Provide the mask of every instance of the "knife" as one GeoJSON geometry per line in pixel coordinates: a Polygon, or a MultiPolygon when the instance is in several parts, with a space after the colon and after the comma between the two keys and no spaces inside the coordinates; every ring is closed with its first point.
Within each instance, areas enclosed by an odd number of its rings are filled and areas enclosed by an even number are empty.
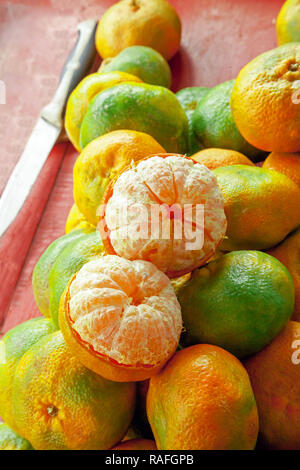
{"type": "Polygon", "coordinates": [[[0,201],[0,238],[15,218],[31,190],[52,148],[60,135],[63,126],[62,115],[67,99],[71,92],[86,73],[90,67],[96,53],[94,43],[94,38],[97,22],[94,20],[88,20],[78,25],[79,34],[77,43],[72,51],[68,60],[63,69],[61,77],[60,83],[52,100],[48,105],[44,107],[29,139],[21,157],[14,169],[5,188],[0,201]]]}
{"type": "MultiPolygon", "coordinates": [[[[96,56],[95,43],[94,39],[97,25],[97,20],[88,20],[78,24],[78,39],[62,71],[58,87],[50,103],[43,108],[22,154],[9,179],[0,199],[0,323],[3,318],[36,229],[47,200],[45,192],[49,195],[59,168],[58,161],[53,164],[56,173],[51,175],[50,181],[45,182],[44,187],[39,189],[40,195],[34,193],[39,185],[37,180],[54,145],[57,141],[63,129],[63,115],[67,99],[72,91],[89,70],[96,56]],[[36,200],[39,196],[42,203],[38,206],[36,200]]],[[[64,152],[56,152],[61,160],[64,152]]]]}

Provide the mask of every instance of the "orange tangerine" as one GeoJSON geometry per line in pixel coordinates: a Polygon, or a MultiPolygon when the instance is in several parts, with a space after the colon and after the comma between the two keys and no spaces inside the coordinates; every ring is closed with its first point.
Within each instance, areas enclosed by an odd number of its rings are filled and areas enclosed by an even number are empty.
{"type": "Polygon", "coordinates": [[[277,171],[284,174],[290,178],[300,187],[300,152],[296,153],[282,153],[272,152],[265,160],[262,167],[265,168],[277,171]]]}
{"type": "Polygon", "coordinates": [[[236,80],[231,96],[231,108],[234,119],[240,132],[249,143],[262,150],[272,152],[300,152],[300,134],[299,130],[300,116],[300,108],[298,104],[300,73],[300,42],[285,44],[277,48],[261,54],[245,66],[240,72],[236,80]]]}
{"type": "Polygon", "coordinates": [[[84,367],[71,353],[65,342],[61,332],[55,332],[46,336],[32,346],[22,357],[15,372],[12,394],[13,412],[18,433],[28,440],[36,450],[104,450],[109,449],[118,443],[125,436],[132,419],[135,405],[136,387],[134,383],[118,383],[107,380],[84,367]]]}
{"type": "Polygon", "coordinates": [[[74,354],[82,364],[105,378],[119,382],[144,380],[155,374],[174,353],[178,345],[182,327],[181,310],[169,278],[151,263],[139,260],[131,261],[115,256],[108,255],[86,263],[70,281],[61,300],[60,309],[60,326],[67,343],[74,354]]]}
{"type": "Polygon", "coordinates": [[[264,446],[272,449],[291,450],[300,450],[300,422],[299,418],[300,402],[300,323],[291,321],[279,335],[268,346],[245,362],[245,366],[249,374],[258,408],[260,427],[260,440],[264,446]]]}
{"type": "Polygon", "coordinates": [[[225,167],[220,167],[213,170],[224,197],[224,203],[228,226],[226,237],[220,249],[227,251],[238,250],[263,250],[271,248],[281,242],[286,236],[300,225],[300,188],[289,178],[285,175],[276,171],[249,165],[234,165],[225,167]]]}
{"type": "Polygon", "coordinates": [[[214,148],[210,148],[199,151],[190,157],[198,163],[199,163],[204,165],[211,170],[220,167],[241,164],[254,166],[254,163],[244,155],[241,153],[233,150],[214,148]]]}
{"type": "Polygon", "coordinates": [[[17,367],[21,359],[26,352],[43,337],[55,331],[55,327],[51,320],[42,317],[38,317],[27,321],[18,325],[6,333],[0,342],[0,415],[7,425],[16,432],[17,428],[13,412],[12,393],[14,380],[17,367]]]}
{"type": "Polygon", "coordinates": [[[159,450],[250,450],[255,447],[258,430],[258,420],[256,404],[248,375],[244,367],[233,355],[219,347],[207,344],[200,344],[182,350],[176,353],[159,374],[151,378],[147,399],[147,413],[155,438],[156,444],[159,450]]]}
{"type": "Polygon", "coordinates": [[[281,243],[275,247],[268,251],[268,253],[278,259],[282,264],[286,266],[292,277],[295,288],[295,302],[292,320],[300,321],[300,228],[292,233],[281,243]]]}
{"type": "Polygon", "coordinates": [[[74,184],[74,198],[79,211],[89,223],[96,226],[98,222],[97,210],[103,198],[106,189],[110,181],[115,178],[132,162],[146,157],[149,153],[164,152],[165,150],[154,138],[147,134],[140,132],[129,130],[117,130],[103,135],[92,141],[81,153],[75,162],[73,174],[74,184]]]}
{"type": "Polygon", "coordinates": [[[110,183],[104,196],[103,205],[99,227],[106,251],[110,254],[116,254],[130,260],[143,259],[153,263],[170,277],[176,277],[187,273],[205,263],[214,253],[226,230],[226,221],[222,194],[213,173],[205,167],[182,155],[165,153],[153,155],[134,163],[117,178],[110,183]]]}
{"type": "Polygon", "coordinates": [[[95,40],[96,47],[99,54],[103,59],[116,56],[121,51],[129,46],[140,45],[151,47],[159,52],[168,60],[178,51],[180,45],[181,35],[181,22],[176,11],[167,0],[122,0],[117,2],[108,9],[100,19],[96,33],[95,40]]]}

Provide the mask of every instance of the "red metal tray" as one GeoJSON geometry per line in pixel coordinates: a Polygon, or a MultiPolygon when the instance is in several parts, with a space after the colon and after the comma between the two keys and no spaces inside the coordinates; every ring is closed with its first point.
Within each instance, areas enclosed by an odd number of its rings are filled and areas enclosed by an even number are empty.
{"type": "MultiPolygon", "coordinates": [[[[0,0],[0,79],[6,84],[6,105],[0,104],[0,137],[1,141],[0,164],[0,194],[20,155],[41,108],[49,101],[55,89],[60,71],[75,40],[77,23],[89,18],[99,18],[104,11],[115,2],[111,0],[0,0]]],[[[183,25],[182,49],[171,61],[174,91],[187,86],[214,86],[226,80],[235,78],[242,66],[259,54],[276,46],[275,19],[282,5],[283,0],[180,0],[170,0],[180,15],[183,25]]],[[[32,270],[39,256],[52,241],[64,233],[65,220],[72,203],[72,170],[77,154],[70,144],[57,144],[40,177],[39,184],[44,184],[55,172],[56,156],[65,154],[53,189],[40,222],[1,327],[1,334],[17,324],[40,314],[35,304],[31,286],[32,270]]]]}

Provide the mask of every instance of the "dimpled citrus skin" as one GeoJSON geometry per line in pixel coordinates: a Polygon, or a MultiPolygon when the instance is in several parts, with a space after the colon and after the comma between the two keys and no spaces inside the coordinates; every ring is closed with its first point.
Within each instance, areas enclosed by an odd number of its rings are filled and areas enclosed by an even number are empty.
{"type": "Polygon", "coordinates": [[[17,366],[22,357],[28,349],[43,337],[55,331],[55,328],[51,320],[41,317],[29,320],[17,326],[5,334],[0,342],[0,416],[12,429],[16,430],[16,424],[13,416],[12,405],[12,390],[14,377],[17,366]]]}
{"type": "Polygon", "coordinates": [[[230,80],[219,85],[209,90],[202,100],[199,101],[193,115],[193,130],[198,141],[206,148],[221,148],[234,150],[242,153],[252,158],[256,158],[260,151],[249,144],[240,133],[237,127],[230,108],[230,98],[235,80],[230,80]]]}
{"type": "Polygon", "coordinates": [[[68,244],[82,236],[83,232],[82,230],[76,230],[71,234],[60,237],[50,244],[40,257],[34,268],[32,276],[32,282],[33,292],[37,306],[42,314],[47,317],[51,318],[50,305],[50,301],[49,274],[56,259],[68,245],[68,244]]]}
{"type": "Polygon", "coordinates": [[[260,352],[247,360],[244,364],[249,374],[255,397],[257,404],[259,415],[261,441],[264,446],[272,449],[295,450],[300,450],[300,423],[299,419],[300,399],[300,369],[299,365],[300,353],[300,322],[290,321],[283,331],[274,339],[272,343],[260,352]]]}
{"type": "Polygon", "coordinates": [[[177,295],[181,306],[185,332],[183,339],[184,344],[209,343],[222,347],[238,357],[245,357],[258,351],[268,344],[282,329],[291,317],[294,306],[294,286],[290,273],[279,261],[263,252],[243,250],[229,253],[193,272],[191,279],[178,290],[177,295]]]}
{"type": "Polygon", "coordinates": [[[100,93],[91,101],[81,125],[80,138],[82,148],[97,137],[112,131],[120,129],[129,129],[147,133],[157,140],[167,151],[186,153],[188,144],[188,123],[185,113],[176,97],[176,95],[166,88],[158,86],[140,83],[123,83],[105,90],[100,93]]]}
{"type": "Polygon", "coordinates": [[[300,0],[287,0],[283,5],[277,18],[276,27],[278,43],[280,45],[291,42],[300,42],[300,0]]]}
{"type": "MultiPolygon", "coordinates": [[[[134,168],[124,171],[112,185],[107,197],[104,217],[108,234],[105,246],[107,250],[111,249],[114,253],[129,259],[144,259],[152,262],[171,277],[176,277],[198,267],[211,257],[223,237],[226,230],[226,219],[224,214],[223,199],[220,190],[212,173],[205,166],[197,164],[192,160],[181,155],[163,154],[147,158],[137,163],[134,168]],[[204,221],[197,217],[196,211],[198,204],[204,211],[204,221]],[[158,221],[153,210],[157,211],[162,210],[158,221]],[[187,231],[190,227],[194,231],[193,235],[187,231]],[[178,219],[182,226],[178,229],[178,219]],[[121,219],[125,213],[127,218],[121,219]],[[144,227],[149,231],[145,233],[144,227]],[[161,231],[160,226],[165,227],[161,231]]],[[[99,224],[102,231],[104,224],[99,224]]]]}
{"type": "Polygon", "coordinates": [[[106,378],[114,380],[143,380],[151,376],[153,372],[163,365],[177,348],[182,327],[180,307],[169,279],[152,264],[146,261],[129,261],[119,257],[108,255],[85,264],[68,285],[60,306],[60,326],[67,342],[72,349],[75,340],[78,346],[74,351],[83,364],[106,378]],[[85,356],[78,354],[78,347],[85,351],[85,356]],[[104,361],[109,367],[110,363],[112,371],[103,368],[104,361]],[[73,334],[73,341],[69,342],[71,330],[73,334]]]}
{"type": "Polygon", "coordinates": [[[93,225],[89,224],[77,207],[74,203],[70,210],[66,221],[65,228],[65,233],[67,234],[75,230],[81,230],[85,233],[88,233],[92,231],[95,231],[96,227],[93,225]]]}
{"type": "Polygon", "coordinates": [[[240,164],[254,166],[254,163],[241,153],[233,150],[214,148],[210,148],[199,151],[190,157],[196,162],[204,165],[211,170],[223,166],[227,166],[240,164]]]}
{"type": "Polygon", "coordinates": [[[77,159],[75,163],[73,175],[74,179],[74,197],[77,205],[80,211],[91,224],[97,225],[99,218],[97,215],[97,210],[102,201],[103,196],[109,182],[115,177],[127,166],[133,161],[139,160],[152,153],[157,153],[164,152],[163,148],[154,138],[147,134],[140,132],[129,130],[117,130],[104,135],[96,139],[86,146],[77,159]]]}
{"type": "Polygon", "coordinates": [[[221,167],[213,170],[224,197],[225,209],[228,224],[226,236],[221,246],[222,250],[256,249],[267,249],[274,246],[280,242],[292,231],[300,225],[300,189],[290,178],[276,171],[263,168],[241,165],[221,167]]]}
{"type": "Polygon", "coordinates": [[[272,169],[284,174],[290,178],[300,187],[300,152],[296,153],[280,153],[272,152],[265,160],[262,166],[263,168],[272,169]]]}
{"type": "Polygon", "coordinates": [[[236,80],[231,97],[231,107],[233,115],[239,130],[246,140],[256,147],[269,152],[298,152],[300,148],[300,107],[293,100],[294,93],[299,91],[300,69],[300,43],[289,43],[264,53],[253,60],[241,70],[236,80]]]}
{"type": "Polygon", "coordinates": [[[97,94],[106,89],[122,82],[140,82],[141,80],[136,76],[123,72],[116,71],[108,73],[94,73],[89,75],[82,80],[73,91],[70,96],[67,103],[65,118],[65,130],[70,140],[76,149],[80,152],[82,148],[80,144],[80,130],[82,122],[90,102],[97,94]]]}
{"type": "Polygon", "coordinates": [[[147,399],[147,413],[155,438],[158,450],[252,450],[255,446],[258,430],[258,422],[257,409],[247,372],[239,361],[228,352],[216,346],[202,344],[187,348],[175,354],[160,373],[151,379],[147,399]]]}
{"type": "Polygon", "coordinates": [[[300,228],[294,232],[287,237],[282,243],[272,249],[268,251],[268,253],[278,259],[282,263],[286,266],[292,276],[295,288],[295,304],[292,319],[296,321],[300,321],[300,228]]]}
{"type": "Polygon", "coordinates": [[[132,46],[123,50],[114,58],[107,59],[103,61],[98,72],[103,72],[122,71],[138,77],[145,83],[162,86],[170,88],[171,82],[171,71],[169,65],[162,55],[150,47],[140,46],[132,46]]]}
{"type": "Polygon", "coordinates": [[[131,439],[121,443],[111,449],[114,450],[157,450],[157,448],[155,442],[151,440],[147,439],[131,439]]]}
{"type": "Polygon", "coordinates": [[[189,128],[189,154],[195,153],[204,147],[197,139],[193,129],[193,118],[194,112],[198,104],[204,97],[208,92],[210,88],[202,87],[189,87],[180,90],[176,94],[177,98],[185,112],[188,120],[189,128]]]}
{"type": "Polygon", "coordinates": [[[30,443],[26,440],[13,431],[9,426],[3,423],[0,423],[0,450],[33,450],[33,449],[30,443]]]}
{"type": "Polygon", "coordinates": [[[137,45],[149,46],[158,51],[168,60],[178,51],[180,45],[181,35],[181,22],[174,8],[165,0],[122,0],[110,7],[100,19],[96,33],[95,42],[99,54],[103,59],[116,56],[122,50],[130,46],[137,45]]]}
{"type": "Polygon", "coordinates": [[[96,450],[109,449],[123,438],[131,422],[135,404],[135,384],[111,382],[90,371],[81,365],[76,357],[71,354],[65,343],[61,332],[57,332],[45,337],[30,349],[23,357],[20,362],[15,376],[13,390],[13,402],[14,416],[21,434],[32,443],[33,447],[38,450],[96,450]]]}

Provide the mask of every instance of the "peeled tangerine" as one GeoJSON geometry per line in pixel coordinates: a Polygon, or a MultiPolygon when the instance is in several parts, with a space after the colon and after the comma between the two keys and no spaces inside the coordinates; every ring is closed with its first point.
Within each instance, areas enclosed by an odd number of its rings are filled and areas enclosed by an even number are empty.
{"type": "Polygon", "coordinates": [[[189,272],[203,264],[213,255],[218,245],[223,238],[226,230],[226,222],[223,197],[214,174],[204,166],[195,162],[190,158],[175,154],[159,154],[134,163],[119,176],[107,189],[103,203],[99,226],[105,248],[109,254],[116,254],[130,260],[141,259],[150,261],[170,277],[176,277],[189,272]]]}
{"type": "Polygon", "coordinates": [[[131,261],[115,256],[107,255],[91,261],[84,265],[70,281],[62,297],[60,308],[60,325],[67,344],[82,364],[105,378],[119,382],[144,380],[155,374],[174,353],[177,348],[182,327],[181,310],[169,278],[150,262],[139,260],[131,261]]]}

